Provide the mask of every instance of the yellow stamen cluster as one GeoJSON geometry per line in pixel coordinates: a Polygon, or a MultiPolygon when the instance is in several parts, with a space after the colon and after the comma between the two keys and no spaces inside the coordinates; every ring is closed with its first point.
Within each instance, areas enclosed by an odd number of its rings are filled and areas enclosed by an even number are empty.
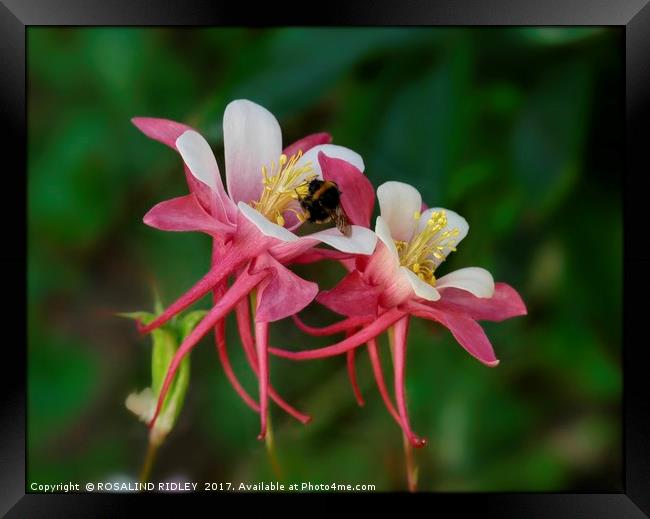
{"type": "Polygon", "coordinates": [[[278,162],[273,161],[269,167],[262,166],[262,180],[264,187],[260,200],[252,202],[252,206],[269,220],[284,227],[285,221],[283,215],[284,211],[293,211],[302,221],[302,214],[292,207],[294,202],[307,194],[308,184],[314,177],[311,161],[298,167],[297,163],[302,156],[302,150],[288,158],[283,153],[279,158],[278,162]]]}
{"type": "MultiPolygon", "coordinates": [[[[432,212],[423,229],[413,236],[409,242],[403,241],[395,241],[400,260],[400,264],[412,270],[419,278],[435,287],[435,279],[434,272],[437,267],[445,258],[448,253],[455,251],[455,247],[459,233],[458,228],[446,229],[448,222],[445,210],[432,212]]],[[[413,216],[417,223],[421,215],[417,211],[413,216]]]]}

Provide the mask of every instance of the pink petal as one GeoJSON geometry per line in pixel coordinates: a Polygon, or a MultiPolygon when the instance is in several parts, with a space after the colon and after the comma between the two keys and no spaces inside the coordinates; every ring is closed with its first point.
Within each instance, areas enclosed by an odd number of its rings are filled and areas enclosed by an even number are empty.
{"type": "Polygon", "coordinates": [[[257,360],[259,372],[258,376],[259,384],[260,415],[261,427],[258,439],[264,439],[267,431],[268,407],[268,389],[270,377],[268,363],[268,322],[255,322],[255,343],[257,356],[257,360]]]}
{"type": "Polygon", "coordinates": [[[184,340],[179,347],[174,356],[167,371],[158,399],[157,407],[149,424],[150,429],[153,426],[161,408],[170,385],[181,362],[184,358],[205,334],[215,326],[237,303],[241,298],[246,296],[249,292],[263,280],[267,273],[263,271],[256,274],[242,273],[235,282],[219,301],[184,340]]]}
{"type": "Polygon", "coordinates": [[[201,205],[194,194],[190,194],[161,202],[147,212],[143,219],[144,223],[157,229],[169,231],[198,231],[222,237],[233,232],[234,227],[223,223],[209,215],[201,205]]]}
{"type": "MultiPolygon", "coordinates": [[[[378,286],[380,289],[379,304],[383,307],[388,308],[397,306],[412,296],[413,290],[407,278],[400,273],[399,261],[382,240],[378,240],[375,252],[363,266],[363,278],[370,286],[378,286]]],[[[360,268],[364,262],[357,259],[357,264],[360,268]]]]}
{"type": "Polygon", "coordinates": [[[344,279],[331,290],[321,292],[317,297],[317,301],[333,311],[346,316],[368,316],[373,317],[377,315],[380,288],[367,283],[359,272],[355,270],[346,275],[344,279]]]}
{"type": "Polygon", "coordinates": [[[403,430],[411,443],[415,447],[423,447],[427,443],[426,439],[420,438],[412,431],[410,424],[406,402],[405,379],[405,371],[407,340],[409,321],[409,317],[405,316],[394,324],[394,330],[393,358],[395,387],[395,391],[397,406],[401,420],[403,430]]]}
{"type": "MultiPolygon", "coordinates": [[[[202,207],[212,215],[222,214],[225,213],[225,205],[208,186],[194,177],[187,165],[184,165],[184,172],[190,192],[196,196],[202,207]]],[[[223,219],[222,217],[221,221],[227,221],[232,222],[237,220],[234,218],[223,219]]]]}
{"type": "Polygon", "coordinates": [[[347,366],[349,379],[352,387],[355,398],[359,406],[363,407],[365,403],[357,382],[356,372],[355,365],[355,349],[348,351],[346,355],[347,357],[347,366]]]}
{"type": "Polygon", "coordinates": [[[299,167],[310,163],[317,178],[322,179],[323,174],[318,157],[322,151],[326,156],[342,160],[356,167],[359,171],[364,172],[365,166],[363,159],[357,152],[343,146],[331,144],[324,144],[315,146],[305,153],[297,163],[299,167]]]}
{"type": "Polygon", "coordinates": [[[324,179],[335,182],[341,192],[341,204],[352,223],[365,227],[369,227],[375,201],[375,191],[370,181],[361,171],[351,164],[341,159],[328,157],[325,153],[319,152],[318,157],[324,179]]]}
{"type": "Polygon", "coordinates": [[[267,270],[271,273],[258,289],[258,304],[255,316],[256,322],[272,322],[282,319],[298,312],[307,306],[316,296],[318,292],[318,284],[302,279],[275,260],[270,255],[266,254],[255,260],[252,270],[263,269],[267,270]]]}
{"type": "Polygon", "coordinates": [[[334,260],[344,262],[350,260],[354,261],[356,255],[352,253],[346,253],[331,249],[311,248],[305,247],[306,251],[300,253],[292,258],[296,250],[291,251],[291,255],[288,254],[288,249],[278,247],[273,247],[270,251],[273,256],[280,261],[286,264],[286,261],[290,261],[293,264],[308,264],[318,262],[324,260],[334,260]]]}
{"type": "Polygon", "coordinates": [[[451,311],[464,314],[476,320],[501,321],[517,316],[526,315],[527,311],[525,304],[515,289],[504,283],[496,283],[494,293],[491,298],[479,298],[464,290],[453,288],[440,289],[442,296],[440,301],[433,303],[435,307],[443,311],[451,311]]]}
{"type": "Polygon", "coordinates": [[[175,150],[176,150],[176,140],[185,132],[189,130],[194,130],[190,126],[170,120],[158,118],[140,117],[134,117],[131,120],[134,125],[148,137],[152,139],[160,142],[175,150]]]}
{"type": "MultiPolygon", "coordinates": [[[[196,131],[188,125],[165,119],[142,117],[136,117],[132,119],[132,123],[148,137],[164,144],[178,152],[176,141],[179,137],[187,131],[196,131]]],[[[221,178],[215,179],[218,183],[218,191],[216,197],[208,186],[196,179],[187,166],[184,169],[188,186],[191,192],[195,194],[203,207],[207,210],[212,210],[213,206],[221,207],[222,215],[218,214],[214,214],[215,217],[219,217],[228,213],[231,222],[234,221],[235,207],[225,192],[221,178]]],[[[225,218],[219,218],[223,221],[229,221],[225,218]]]]}
{"type": "Polygon", "coordinates": [[[270,348],[270,352],[278,356],[295,360],[305,360],[330,357],[344,353],[363,344],[384,331],[398,320],[405,315],[402,311],[396,309],[392,309],[387,311],[376,319],[376,320],[353,335],[333,345],[313,350],[296,352],[275,348],[270,348]]]}
{"type": "Polygon", "coordinates": [[[408,308],[409,312],[416,316],[437,321],[450,330],[455,338],[462,347],[481,362],[490,367],[495,367],[500,363],[496,357],[493,349],[485,333],[478,323],[468,316],[451,312],[442,311],[430,305],[426,305],[417,303],[409,303],[408,308]]]}
{"type": "Polygon", "coordinates": [[[345,258],[339,260],[341,264],[348,272],[353,272],[351,271],[355,270],[356,264],[356,258],[345,258]]]}
{"type": "MultiPolygon", "coordinates": [[[[250,317],[248,303],[247,299],[242,299],[235,307],[238,328],[243,348],[250,366],[256,376],[259,376],[259,372],[256,355],[254,340],[251,329],[250,317]]],[[[276,391],[270,383],[269,386],[269,395],[276,403],[281,408],[296,419],[304,424],[311,422],[311,416],[302,413],[287,403],[276,391]]]]}
{"type": "Polygon", "coordinates": [[[325,336],[332,335],[346,331],[359,326],[362,326],[372,321],[375,318],[362,316],[351,317],[325,327],[313,327],[306,324],[296,315],[291,316],[298,328],[307,333],[314,336],[325,336]]]}
{"type": "MultiPolygon", "coordinates": [[[[215,338],[216,348],[225,374],[231,384],[235,390],[248,406],[255,411],[259,412],[260,408],[256,401],[248,394],[239,381],[233,369],[228,355],[225,331],[225,318],[215,324],[215,338]]],[[[215,296],[213,300],[216,305],[222,296],[219,292],[224,292],[221,290],[217,290],[213,292],[215,296]]],[[[246,298],[242,298],[242,301],[246,302],[246,298]]]]}
{"type": "Polygon", "coordinates": [[[328,133],[322,132],[308,135],[286,147],[283,152],[288,158],[300,151],[305,152],[317,145],[331,143],[332,139],[331,135],[328,133]]]}
{"type": "MultiPolygon", "coordinates": [[[[289,242],[276,240],[269,250],[270,255],[279,262],[286,265],[293,263],[299,258],[306,254],[309,260],[311,252],[319,243],[315,240],[306,240],[302,239],[289,242]]],[[[335,253],[340,251],[331,251],[335,253]]],[[[339,253],[343,255],[348,253],[339,253]]]]}
{"type": "Polygon", "coordinates": [[[255,374],[257,374],[257,362],[253,335],[251,331],[251,326],[249,308],[249,304],[247,299],[243,299],[236,305],[235,309],[237,324],[242,347],[249,363],[255,374]]]}
{"type": "Polygon", "coordinates": [[[357,255],[354,259],[355,260],[351,270],[357,269],[365,275],[366,274],[366,270],[371,261],[373,257],[377,252],[378,246],[372,256],[361,255],[357,255]]]}
{"type": "MultiPolygon", "coordinates": [[[[148,137],[164,144],[176,151],[176,141],[184,132],[194,129],[184,124],[165,119],[142,117],[136,117],[132,119],[132,123],[148,137]]],[[[211,192],[209,187],[197,180],[185,165],[186,179],[191,192],[196,193],[201,203],[206,209],[210,209],[211,205],[211,192]]]]}
{"type": "Polygon", "coordinates": [[[387,389],[382,369],[380,357],[378,351],[376,337],[367,342],[368,347],[368,351],[376,383],[383,401],[389,412],[399,426],[402,427],[402,421],[393,404],[387,389]]]}

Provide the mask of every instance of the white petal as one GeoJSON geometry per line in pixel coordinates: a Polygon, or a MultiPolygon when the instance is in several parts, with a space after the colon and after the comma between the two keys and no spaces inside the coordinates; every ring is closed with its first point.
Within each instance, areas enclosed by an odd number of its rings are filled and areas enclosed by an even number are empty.
{"type": "Polygon", "coordinates": [[[416,295],[421,298],[431,301],[435,301],[441,298],[439,293],[435,288],[419,278],[416,274],[406,267],[402,266],[399,272],[407,278],[416,295]]]}
{"type": "Polygon", "coordinates": [[[376,220],[375,232],[378,237],[386,246],[391,253],[391,255],[394,259],[395,264],[399,264],[399,255],[395,244],[393,239],[389,228],[384,219],[379,215],[376,220]]]}
{"type": "Polygon", "coordinates": [[[311,162],[314,173],[322,180],[322,173],[318,158],[318,153],[322,151],[330,158],[335,158],[344,160],[354,166],[362,172],[364,172],[365,166],[362,157],[357,153],[352,150],[345,147],[331,144],[324,144],[315,146],[306,152],[297,163],[297,167],[311,162]]]}
{"type": "Polygon", "coordinates": [[[271,163],[278,161],[282,150],[282,139],[280,126],[276,118],[267,110],[261,106],[247,100],[237,100],[228,104],[225,111],[223,120],[225,161],[226,165],[226,178],[229,195],[236,202],[243,201],[247,203],[259,199],[262,189],[262,166],[270,167],[271,163]]]}
{"type": "Polygon", "coordinates": [[[379,186],[377,190],[377,197],[379,204],[381,217],[386,221],[393,239],[403,241],[409,241],[413,234],[417,221],[414,217],[420,213],[422,201],[420,193],[412,186],[405,183],[394,181],[389,181],[379,186]]]}
{"type": "Polygon", "coordinates": [[[207,141],[197,132],[193,130],[187,130],[176,139],[176,147],[193,176],[208,186],[214,191],[218,191],[218,187],[221,182],[219,170],[215,157],[207,141]]]}
{"type": "Polygon", "coordinates": [[[372,254],[375,248],[377,240],[377,235],[369,229],[355,225],[351,225],[351,234],[349,237],[344,235],[336,228],[331,228],[301,237],[302,238],[313,238],[329,245],[342,252],[368,255],[372,254]]]}
{"type": "Polygon", "coordinates": [[[290,242],[298,240],[299,237],[287,229],[274,223],[273,223],[256,210],[243,202],[239,202],[238,207],[242,214],[257,227],[264,235],[275,238],[285,242],[290,242]]]}
{"type": "Polygon", "coordinates": [[[452,287],[467,291],[480,298],[491,298],[494,293],[494,281],[492,275],[485,269],[478,267],[469,267],[454,271],[442,277],[436,281],[436,287],[440,289],[452,287]]]}

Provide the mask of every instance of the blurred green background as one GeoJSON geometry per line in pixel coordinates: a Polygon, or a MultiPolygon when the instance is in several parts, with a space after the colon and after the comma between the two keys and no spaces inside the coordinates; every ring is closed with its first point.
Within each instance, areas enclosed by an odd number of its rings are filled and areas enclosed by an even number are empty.
{"type": "MultiPolygon", "coordinates": [[[[360,152],[374,186],[392,178],[417,185],[427,203],[457,210],[470,222],[470,234],[440,271],[480,265],[518,289],[529,307],[529,316],[484,326],[502,363],[496,370],[482,366],[457,345],[447,331],[428,322],[414,321],[409,345],[408,392],[414,429],[431,442],[417,453],[421,490],[452,491],[621,490],[621,279],[622,221],[620,199],[623,94],[621,29],[590,28],[484,28],[226,29],[36,28],[28,28],[29,137],[28,214],[29,219],[28,482],[135,479],[146,448],[147,429],[123,407],[126,394],[149,385],[150,338],[138,336],[131,321],[115,317],[114,312],[152,309],[151,282],[155,282],[168,304],[208,269],[211,245],[206,235],[159,232],[142,224],[142,215],[158,201],[187,193],[180,160],[174,152],[140,134],[130,123],[131,116],[165,117],[193,125],[210,140],[223,170],[222,111],[229,100],[245,97],[264,105],[279,118],[286,144],[307,133],[327,130],[337,142],[360,152]]],[[[347,381],[344,358],[302,363],[273,359],[271,379],[288,400],[315,418],[305,427],[272,406],[278,454],[288,481],[372,483],[380,490],[405,489],[401,433],[385,409],[374,385],[365,350],[358,357],[359,378],[367,403],[358,409],[347,381]]],[[[192,374],[186,404],[154,467],[153,480],[250,481],[273,478],[258,432],[258,416],[248,409],[226,382],[211,339],[205,339],[192,353],[192,374]]],[[[290,347],[326,345],[295,330],[289,321],[272,326],[273,343],[290,347]]],[[[239,346],[232,321],[227,332],[235,368],[252,394],[258,390],[239,346]]],[[[331,288],[344,272],[338,265],[295,268],[299,274],[331,288]]],[[[314,305],[301,315],[311,324],[331,323],[336,317],[314,305]]]]}

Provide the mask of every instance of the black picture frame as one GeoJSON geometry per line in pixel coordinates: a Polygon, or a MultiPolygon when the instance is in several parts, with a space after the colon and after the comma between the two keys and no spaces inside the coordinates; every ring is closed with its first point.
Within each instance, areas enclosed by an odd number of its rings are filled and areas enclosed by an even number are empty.
{"type": "MultiPolygon", "coordinates": [[[[26,191],[26,28],[30,26],[73,25],[93,26],[224,25],[510,25],[619,26],[625,33],[625,133],[626,147],[623,210],[624,223],[623,394],[623,450],[624,474],[622,493],[550,493],[423,494],[413,498],[433,500],[433,506],[454,507],[454,515],[475,511],[488,516],[540,518],[633,518],[650,517],[650,379],[646,374],[643,305],[649,283],[650,254],[641,238],[648,235],[646,211],[650,164],[647,153],[650,113],[650,7],[647,0],[610,1],[604,0],[547,0],[541,3],[529,0],[461,0],[392,2],[388,0],[359,2],[328,2],[317,18],[295,9],[278,9],[274,4],[250,6],[195,0],[0,0],[0,96],[0,116],[4,124],[2,143],[6,180],[12,180],[0,205],[5,226],[5,246],[0,258],[7,279],[14,283],[4,300],[11,302],[4,314],[7,329],[26,330],[26,283],[26,266],[26,191]]],[[[4,349],[0,417],[0,511],[10,517],[86,517],[126,515],[140,495],[74,494],[25,494],[26,417],[26,340],[20,335],[9,344],[5,339],[4,349]]],[[[221,494],[220,498],[237,499],[237,495],[221,494]]]]}

